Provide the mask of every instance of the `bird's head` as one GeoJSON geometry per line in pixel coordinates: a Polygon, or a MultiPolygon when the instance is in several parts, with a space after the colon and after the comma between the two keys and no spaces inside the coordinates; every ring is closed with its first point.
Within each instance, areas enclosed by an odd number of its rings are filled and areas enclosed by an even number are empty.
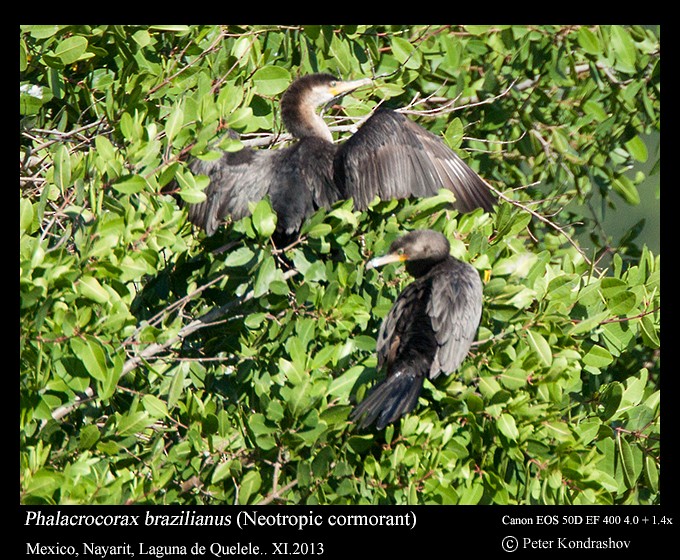
{"type": "Polygon", "coordinates": [[[299,138],[312,135],[319,136],[330,139],[330,134],[326,126],[316,112],[319,107],[327,107],[335,103],[345,95],[361,87],[371,84],[373,80],[369,78],[350,81],[341,81],[331,74],[323,73],[317,73],[303,76],[295,80],[288,88],[281,99],[282,117],[287,129],[295,136],[299,138]]]}
{"type": "Polygon", "coordinates": [[[309,75],[303,76],[293,82],[284,95],[284,99],[292,96],[296,96],[302,99],[304,103],[315,108],[328,105],[337,101],[347,94],[372,83],[372,78],[367,78],[350,81],[345,81],[339,80],[333,75],[325,73],[318,73],[309,75]]]}
{"type": "Polygon", "coordinates": [[[389,252],[383,256],[372,259],[367,263],[366,268],[370,269],[397,262],[407,262],[412,263],[409,272],[413,269],[423,269],[423,265],[428,266],[446,258],[450,252],[450,243],[443,234],[432,230],[415,230],[400,237],[391,244],[389,252]]]}

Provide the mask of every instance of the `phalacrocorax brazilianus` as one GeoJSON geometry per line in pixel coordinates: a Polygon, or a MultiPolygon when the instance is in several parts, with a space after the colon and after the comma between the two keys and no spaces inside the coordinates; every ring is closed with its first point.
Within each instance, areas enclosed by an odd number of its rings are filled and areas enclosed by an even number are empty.
{"type": "Polygon", "coordinates": [[[458,368],[466,356],[476,334],[482,311],[482,284],[476,268],[449,255],[450,245],[444,234],[430,230],[415,230],[392,242],[388,255],[370,260],[366,268],[373,268],[392,262],[405,262],[406,269],[415,278],[400,294],[380,327],[376,346],[378,369],[386,368],[386,378],[373,388],[368,395],[353,411],[350,418],[357,421],[362,429],[375,422],[378,430],[397,420],[415,407],[425,378],[434,379],[442,372],[449,375],[458,368]]]}
{"type": "Polygon", "coordinates": [[[245,148],[211,161],[195,160],[189,165],[192,173],[207,175],[211,181],[206,190],[206,201],[188,206],[188,216],[190,221],[212,235],[225,217],[230,216],[236,221],[249,213],[248,203],[258,201],[268,194],[278,218],[276,234],[286,239],[298,232],[305,218],[321,207],[329,207],[338,200],[352,197],[356,208],[363,211],[377,196],[383,200],[396,198],[433,196],[442,188],[449,188],[455,195],[455,206],[459,211],[468,212],[478,207],[490,211],[496,199],[486,184],[469,166],[436,136],[398,112],[382,109],[375,112],[350,139],[340,145],[334,144],[330,130],[316,110],[332,103],[351,91],[371,83],[371,79],[343,82],[328,73],[301,76],[291,84],[281,98],[281,114],[284,125],[298,141],[289,147],[276,150],[256,150],[245,148]]]}

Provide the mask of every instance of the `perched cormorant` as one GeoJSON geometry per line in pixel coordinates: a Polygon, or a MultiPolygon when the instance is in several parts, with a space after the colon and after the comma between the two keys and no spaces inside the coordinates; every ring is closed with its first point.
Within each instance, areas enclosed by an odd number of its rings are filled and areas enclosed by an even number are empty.
{"type": "Polygon", "coordinates": [[[330,130],[316,110],[332,103],[351,91],[371,83],[371,79],[343,82],[328,74],[312,74],[296,79],[281,98],[281,114],[284,125],[298,141],[289,147],[276,150],[256,150],[245,148],[211,161],[196,159],[189,165],[192,173],[207,175],[211,181],[206,190],[206,201],[188,206],[188,216],[190,221],[212,235],[223,219],[230,216],[236,221],[249,213],[248,203],[258,201],[268,195],[278,217],[277,234],[283,238],[289,238],[298,232],[305,218],[321,207],[327,208],[338,200],[353,197],[356,209],[364,210],[376,196],[383,200],[395,198],[434,196],[442,187],[454,191],[458,211],[467,212],[479,207],[490,211],[495,200],[488,187],[476,173],[438,138],[398,112],[382,109],[375,112],[351,138],[341,145],[334,145],[330,130]]]}
{"type": "Polygon", "coordinates": [[[415,407],[425,378],[433,379],[443,372],[448,375],[456,370],[465,358],[476,334],[482,312],[482,285],[478,272],[470,265],[449,255],[450,245],[444,234],[430,230],[415,230],[392,242],[388,255],[370,260],[366,268],[372,268],[393,262],[405,262],[406,270],[415,278],[400,294],[380,327],[376,348],[379,369],[386,369],[386,378],[373,388],[368,395],[353,411],[350,418],[358,422],[361,429],[375,422],[378,430],[397,420],[415,407]]]}

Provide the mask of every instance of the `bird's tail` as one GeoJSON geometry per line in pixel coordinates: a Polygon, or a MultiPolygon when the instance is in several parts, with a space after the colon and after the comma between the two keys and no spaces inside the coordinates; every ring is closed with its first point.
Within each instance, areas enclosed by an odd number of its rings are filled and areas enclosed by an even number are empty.
{"type": "Polygon", "coordinates": [[[351,421],[358,421],[359,428],[363,429],[377,420],[376,425],[377,429],[382,429],[388,424],[395,421],[412,410],[415,406],[423,385],[424,376],[420,375],[411,367],[407,367],[392,374],[372,389],[368,395],[352,412],[350,417],[351,421]]]}

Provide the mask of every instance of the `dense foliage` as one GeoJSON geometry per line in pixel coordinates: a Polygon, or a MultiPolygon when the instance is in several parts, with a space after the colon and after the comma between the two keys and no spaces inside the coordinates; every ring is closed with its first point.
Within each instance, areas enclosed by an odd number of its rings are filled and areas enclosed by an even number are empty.
{"type": "Polygon", "coordinates": [[[614,204],[637,204],[641,175],[630,170],[649,157],[643,137],[660,129],[658,31],[640,27],[381,27],[55,26],[23,26],[20,35],[20,483],[22,503],[300,503],[584,504],[657,503],[659,499],[659,257],[635,242],[643,223],[618,241],[602,230],[602,218],[614,204]],[[266,200],[255,205],[252,216],[229,225],[210,238],[186,224],[186,211],[162,188],[176,178],[185,202],[200,201],[206,178],[192,176],[184,164],[187,156],[213,157],[215,148],[237,150],[241,144],[224,133],[236,129],[246,144],[273,147],[286,141],[278,113],[277,99],[293,77],[314,71],[331,71],[343,77],[379,76],[376,87],[351,95],[327,117],[340,137],[380,103],[408,108],[411,117],[441,136],[504,196],[495,212],[460,215],[449,209],[446,191],[433,199],[378,202],[361,214],[347,201],[313,215],[291,247],[274,247],[270,240],[276,218],[266,200]],[[366,271],[363,265],[405,230],[434,227],[450,238],[454,255],[475,265],[485,281],[485,305],[477,341],[459,373],[427,383],[416,411],[382,431],[360,431],[347,419],[352,406],[379,377],[374,353],[377,328],[408,277],[398,266],[366,271]],[[589,231],[593,249],[583,249],[574,239],[589,231]]]}

